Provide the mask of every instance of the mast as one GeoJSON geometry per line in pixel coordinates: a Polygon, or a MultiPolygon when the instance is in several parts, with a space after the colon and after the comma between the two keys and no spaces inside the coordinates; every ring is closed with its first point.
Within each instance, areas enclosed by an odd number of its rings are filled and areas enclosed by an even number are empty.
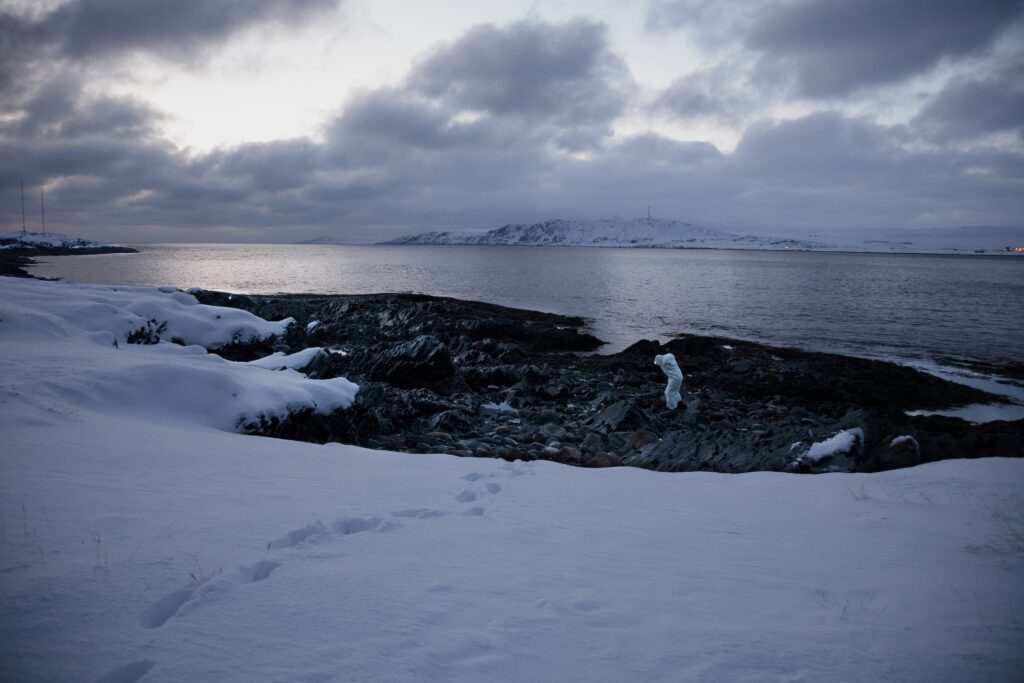
{"type": "Polygon", "coordinates": [[[647,219],[650,220],[651,218],[651,210],[650,205],[648,205],[647,210],[647,219]]]}
{"type": "Polygon", "coordinates": [[[21,203],[23,222],[23,234],[27,233],[25,217],[24,191],[23,179],[19,178],[21,191],[21,203]]]}
{"type": "Polygon", "coordinates": [[[40,190],[41,210],[42,228],[42,232],[45,236],[46,231],[45,226],[45,210],[44,189],[41,188],[40,190]]]}

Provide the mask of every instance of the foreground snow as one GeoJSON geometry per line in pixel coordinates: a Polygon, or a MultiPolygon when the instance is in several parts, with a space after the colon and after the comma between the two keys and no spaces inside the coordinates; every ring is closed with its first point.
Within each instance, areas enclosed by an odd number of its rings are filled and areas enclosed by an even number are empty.
{"type": "MultiPolygon", "coordinates": [[[[546,462],[524,463],[378,452],[340,445],[321,446],[244,436],[205,422],[187,400],[131,402],[93,395],[79,368],[100,368],[130,384],[136,360],[118,370],[115,353],[186,367],[197,356],[164,345],[109,348],[39,295],[33,301],[36,320],[12,303],[10,279],[0,278],[0,655],[5,679],[33,681],[564,681],[681,680],[896,681],[1013,680],[1024,667],[1024,546],[1024,460],[951,461],[877,475],[667,474],[630,469],[582,470],[546,462]]],[[[286,357],[262,366],[237,364],[254,377],[297,374],[286,357]]]]}

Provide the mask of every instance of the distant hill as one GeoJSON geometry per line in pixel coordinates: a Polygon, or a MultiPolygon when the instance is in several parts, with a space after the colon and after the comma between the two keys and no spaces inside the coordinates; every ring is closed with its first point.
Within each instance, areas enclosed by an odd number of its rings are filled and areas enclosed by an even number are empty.
{"type": "Polygon", "coordinates": [[[699,226],[684,221],[646,218],[625,219],[614,218],[591,220],[556,219],[530,224],[511,224],[483,233],[474,233],[451,231],[422,233],[387,241],[381,244],[533,246],[576,246],[650,248],[736,248],[759,249],[812,249],[824,246],[809,241],[759,236],[741,235],[699,226]]]}
{"type": "Polygon", "coordinates": [[[39,254],[60,255],[64,254],[133,253],[138,250],[122,245],[98,242],[56,233],[41,233],[13,231],[0,233],[0,250],[29,255],[39,254]]]}

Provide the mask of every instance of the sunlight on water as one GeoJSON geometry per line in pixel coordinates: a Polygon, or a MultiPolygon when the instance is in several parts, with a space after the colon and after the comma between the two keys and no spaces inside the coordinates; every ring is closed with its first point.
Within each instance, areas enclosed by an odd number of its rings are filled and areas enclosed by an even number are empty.
{"type": "Polygon", "coordinates": [[[588,317],[597,336],[611,343],[603,351],[615,351],[643,338],[666,339],[683,331],[750,339],[775,344],[896,358],[977,359],[996,362],[1019,361],[1024,355],[1024,259],[997,257],[746,251],[606,249],[589,248],[266,245],[141,245],[139,254],[47,257],[33,273],[84,282],[197,287],[246,293],[331,293],[418,292],[588,317]]]}

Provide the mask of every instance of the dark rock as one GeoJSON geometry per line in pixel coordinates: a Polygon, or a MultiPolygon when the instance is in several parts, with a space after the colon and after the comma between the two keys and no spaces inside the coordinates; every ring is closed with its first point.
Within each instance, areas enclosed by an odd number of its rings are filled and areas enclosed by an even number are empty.
{"type": "Polygon", "coordinates": [[[583,462],[584,467],[594,468],[617,467],[623,464],[619,457],[612,453],[601,451],[585,458],[583,462]]]}
{"type": "Polygon", "coordinates": [[[464,410],[458,409],[451,409],[438,413],[431,418],[428,423],[428,428],[432,431],[441,431],[458,433],[468,431],[474,426],[476,421],[474,417],[464,410]]]}
{"type": "Polygon", "coordinates": [[[559,448],[552,457],[552,460],[565,464],[581,464],[583,460],[581,452],[576,448],[569,446],[564,446],[559,448]]]}
{"type": "Polygon", "coordinates": [[[623,400],[615,403],[602,410],[587,421],[588,426],[594,430],[609,432],[640,429],[649,425],[651,421],[650,417],[638,407],[635,401],[623,400]]]}
{"type": "Polygon", "coordinates": [[[600,434],[590,432],[583,440],[580,447],[583,452],[595,453],[604,450],[604,442],[600,434]]]}
{"type": "Polygon", "coordinates": [[[455,371],[448,348],[438,338],[430,335],[422,335],[412,340],[398,344],[383,352],[369,368],[368,375],[373,379],[386,382],[399,387],[413,387],[446,379],[455,371]]]}
{"type": "Polygon", "coordinates": [[[626,440],[626,447],[632,450],[637,450],[647,445],[658,441],[658,436],[650,431],[642,430],[637,430],[630,435],[626,440]]]}

